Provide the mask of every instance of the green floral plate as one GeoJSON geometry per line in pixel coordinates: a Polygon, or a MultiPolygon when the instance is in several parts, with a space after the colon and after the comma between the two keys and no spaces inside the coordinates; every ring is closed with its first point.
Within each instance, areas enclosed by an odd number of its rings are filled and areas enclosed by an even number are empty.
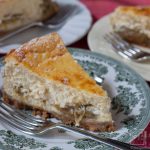
{"type": "MultiPolygon", "coordinates": [[[[83,50],[76,49],[74,48],[70,48],[70,51],[73,56],[90,75],[94,73],[105,78],[103,86],[108,92],[112,100],[112,112],[115,122],[117,126],[117,131],[110,133],[94,133],[100,136],[108,137],[126,142],[130,142],[140,134],[144,130],[148,123],[150,119],[150,90],[145,81],[135,72],[128,67],[121,63],[117,61],[103,55],[83,50]]],[[[15,130],[4,124],[0,120],[0,149],[5,150],[27,150],[31,149],[36,150],[107,150],[112,148],[91,140],[85,138],[77,135],[70,132],[66,132],[62,130],[55,130],[40,137],[29,136],[15,130]]],[[[3,65],[1,60],[1,66],[2,67],[3,65]]]]}

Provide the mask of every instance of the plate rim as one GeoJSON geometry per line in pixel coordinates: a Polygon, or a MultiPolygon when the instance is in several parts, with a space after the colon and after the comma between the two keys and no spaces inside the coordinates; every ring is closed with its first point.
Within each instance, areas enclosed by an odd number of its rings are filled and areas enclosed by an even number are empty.
{"type": "Polygon", "coordinates": [[[69,47],[69,51],[72,55],[73,53],[74,52],[85,53],[89,55],[93,55],[93,56],[98,58],[100,56],[102,58],[106,58],[107,61],[108,59],[112,62],[118,64],[118,65],[123,67],[133,74],[138,80],[139,78],[140,83],[141,83],[143,88],[147,90],[144,90],[144,95],[146,95],[148,104],[146,107],[147,109],[146,114],[147,114],[143,120],[147,120],[148,121],[143,121],[142,126],[140,123],[139,127],[140,127],[136,133],[136,135],[134,134],[133,136],[129,136],[128,139],[123,139],[124,142],[131,142],[135,139],[143,132],[150,122],[150,111],[148,111],[150,107],[150,101],[147,99],[150,99],[150,92],[148,92],[148,90],[150,91],[150,89],[148,85],[144,79],[135,71],[131,68],[122,62],[121,62],[110,57],[99,53],[97,52],[90,51],[86,49],[79,48],[75,48],[69,47]]]}
{"type": "MultiPolygon", "coordinates": [[[[82,11],[84,8],[84,11],[87,11],[89,18],[89,24],[88,28],[83,32],[85,33],[79,36],[78,35],[78,39],[77,37],[75,41],[74,39],[74,42],[67,43],[66,45],[70,45],[75,43],[76,42],[80,40],[87,34],[90,29],[90,28],[92,25],[93,20],[92,15],[90,11],[86,5],[80,1],[76,0],[71,0],[72,2],[78,4],[81,8],[82,6],[82,11]]],[[[64,2],[60,0],[55,0],[59,2],[57,3],[63,3],[61,2],[65,3],[64,2]]],[[[64,1],[67,2],[67,0],[64,1]]]]}

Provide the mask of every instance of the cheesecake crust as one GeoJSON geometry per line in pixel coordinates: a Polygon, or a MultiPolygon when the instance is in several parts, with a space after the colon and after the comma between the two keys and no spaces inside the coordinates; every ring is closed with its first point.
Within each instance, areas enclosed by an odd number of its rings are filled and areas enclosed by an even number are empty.
{"type": "MultiPolygon", "coordinates": [[[[37,116],[37,115],[41,117],[46,120],[46,119],[51,118],[57,118],[57,119],[62,121],[64,124],[69,125],[75,125],[75,121],[73,116],[70,116],[69,118],[69,113],[67,117],[63,115],[57,114],[53,112],[50,113],[50,112],[40,109],[42,108],[32,107],[19,102],[16,100],[11,100],[8,95],[4,92],[3,93],[3,98],[5,102],[13,106],[15,106],[15,108],[19,109],[23,109],[32,110],[32,115],[37,116]]],[[[80,123],[80,127],[85,129],[88,130],[95,132],[112,132],[116,130],[116,128],[114,122],[94,122],[91,120],[82,120],[80,123]]]]}

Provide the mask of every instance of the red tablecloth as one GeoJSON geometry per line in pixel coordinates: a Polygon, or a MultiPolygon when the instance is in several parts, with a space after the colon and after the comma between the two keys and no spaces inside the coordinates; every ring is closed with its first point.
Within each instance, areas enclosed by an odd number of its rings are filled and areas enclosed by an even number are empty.
{"type": "MultiPolygon", "coordinates": [[[[107,14],[113,11],[117,6],[122,5],[150,5],[150,0],[81,0],[88,8],[91,12],[93,19],[93,23],[95,22],[102,17],[107,14]]],[[[139,136],[131,143],[138,145],[142,147],[149,147],[150,149],[150,122],[149,125],[147,127],[140,136],[139,136]]],[[[87,40],[87,36],[84,37],[84,38],[77,42],[69,46],[74,47],[90,49],[88,47],[87,40]]],[[[150,83],[149,84],[150,86],[150,83]]]]}

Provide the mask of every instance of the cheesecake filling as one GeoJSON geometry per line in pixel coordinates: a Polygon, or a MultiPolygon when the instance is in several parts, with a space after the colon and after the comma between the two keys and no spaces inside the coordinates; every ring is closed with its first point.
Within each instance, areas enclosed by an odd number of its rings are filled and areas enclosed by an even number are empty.
{"type": "Polygon", "coordinates": [[[1,23],[6,23],[11,21],[18,20],[24,15],[20,13],[16,13],[18,14],[8,14],[3,17],[3,19],[1,19],[1,23]]]}
{"type": "Polygon", "coordinates": [[[80,106],[82,107],[76,108],[74,110],[74,116],[75,122],[75,126],[80,126],[80,122],[83,118],[86,112],[86,107],[84,106],[80,106]]]}
{"type": "Polygon", "coordinates": [[[99,122],[100,123],[112,122],[111,114],[109,110],[110,108],[110,101],[108,97],[101,97],[97,95],[88,93],[85,91],[78,90],[63,84],[53,81],[48,81],[43,78],[42,79],[37,75],[23,67],[24,66],[19,65],[15,62],[11,61],[11,63],[7,63],[4,68],[3,71],[4,87],[3,85],[4,92],[11,98],[9,99],[15,100],[28,106],[32,106],[34,108],[39,108],[50,113],[51,113],[59,119],[63,118],[68,119],[72,122],[77,126],[79,126],[84,123],[88,122],[89,124],[93,124],[93,126],[98,126],[99,122]],[[95,122],[95,124],[92,123],[95,122]]]}

